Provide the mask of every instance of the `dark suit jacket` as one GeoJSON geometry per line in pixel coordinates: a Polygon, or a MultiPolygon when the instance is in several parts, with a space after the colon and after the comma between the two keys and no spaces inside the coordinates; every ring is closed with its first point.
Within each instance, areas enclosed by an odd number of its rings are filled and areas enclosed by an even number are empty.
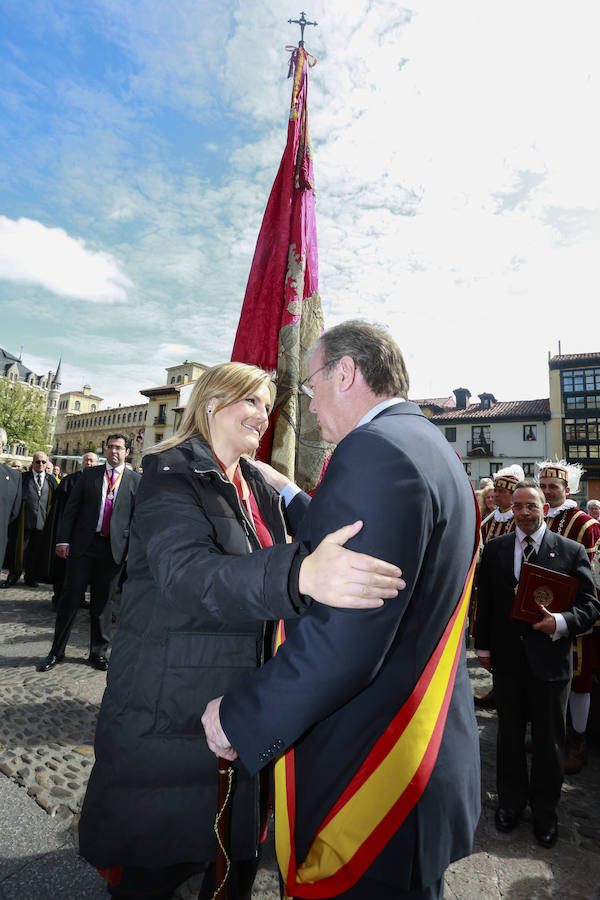
{"type": "MultiPolygon", "coordinates": [[[[78,479],[69,496],[57,531],[56,542],[70,544],[69,557],[79,557],[84,555],[92,544],[96,531],[102,499],[102,486],[106,469],[105,465],[86,468],[78,479]]],[[[118,564],[122,563],[126,555],[129,537],[129,530],[134,508],[134,497],[142,475],[125,467],[113,506],[110,525],[110,542],[113,559],[118,564]]]]}
{"type": "Polygon", "coordinates": [[[581,544],[546,530],[534,564],[565,574],[577,577],[580,583],[575,604],[569,612],[564,613],[570,636],[552,642],[545,633],[534,630],[528,623],[510,617],[515,595],[514,560],[515,533],[501,536],[487,543],[484,548],[479,570],[477,615],[475,635],[475,647],[480,650],[490,650],[494,673],[517,674],[527,671],[539,679],[551,681],[568,680],[572,674],[571,638],[592,626],[599,613],[599,605],[585,548],[581,544]]]}
{"type": "MultiPolygon", "coordinates": [[[[328,532],[361,518],[365,527],[347,546],[399,564],[408,587],[377,610],[335,610],[315,603],[299,620],[286,622],[287,639],[273,660],[225,696],[221,706],[222,726],[245,766],[254,773],[283,748],[295,743],[297,795],[296,824],[296,855],[301,863],[323,818],[411,692],[458,602],[473,554],[476,526],[473,492],[458,457],[435,426],[426,419],[415,404],[407,402],[388,408],[367,424],[356,429],[341,441],[310,504],[306,495],[298,495],[290,505],[290,521],[307,510],[296,536],[314,548],[328,532]]],[[[397,886],[427,885],[439,877],[450,861],[469,853],[480,809],[479,744],[463,648],[437,761],[421,799],[365,874],[397,886]]]]}
{"type": "Polygon", "coordinates": [[[4,464],[0,464],[0,565],[3,561],[6,549],[9,524],[16,519],[20,512],[22,493],[22,482],[21,473],[4,464]]]}
{"type": "Polygon", "coordinates": [[[55,477],[45,474],[41,495],[38,496],[33,470],[29,470],[22,474],[22,498],[24,502],[24,530],[34,530],[43,531],[46,522],[47,516],[50,510],[57,485],[55,477]]]}

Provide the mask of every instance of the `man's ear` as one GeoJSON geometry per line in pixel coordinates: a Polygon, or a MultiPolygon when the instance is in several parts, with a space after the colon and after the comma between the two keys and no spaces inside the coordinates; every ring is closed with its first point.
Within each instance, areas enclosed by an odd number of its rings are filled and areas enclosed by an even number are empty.
{"type": "Polygon", "coordinates": [[[343,356],[340,360],[338,364],[341,375],[339,383],[340,389],[344,391],[348,390],[354,383],[356,379],[358,371],[357,367],[353,359],[349,356],[343,356]]]}
{"type": "Polygon", "coordinates": [[[543,512],[544,518],[547,517],[549,510],[549,505],[547,502],[543,504],[543,512]]]}

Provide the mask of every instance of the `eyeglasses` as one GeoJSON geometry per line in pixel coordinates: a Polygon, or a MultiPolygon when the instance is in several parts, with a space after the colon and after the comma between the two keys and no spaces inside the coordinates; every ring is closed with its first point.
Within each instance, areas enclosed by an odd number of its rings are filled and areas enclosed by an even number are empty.
{"type": "Polygon", "coordinates": [[[47,460],[46,460],[36,459],[38,460],[34,460],[34,464],[41,464],[45,465],[47,464],[47,460]]]}
{"type": "Polygon", "coordinates": [[[301,382],[299,386],[300,390],[304,392],[311,400],[314,396],[314,389],[310,386],[309,381],[319,372],[340,360],[343,356],[339,356],[329,360],[301,382]]]}

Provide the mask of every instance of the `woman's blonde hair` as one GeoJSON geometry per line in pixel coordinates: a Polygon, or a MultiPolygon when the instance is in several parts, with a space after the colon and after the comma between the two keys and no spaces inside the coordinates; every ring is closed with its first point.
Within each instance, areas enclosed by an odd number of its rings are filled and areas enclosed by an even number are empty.
{"type": "Polygon", "coordinates": [[[486,517],[490,514],[491,510],[487,507],[486,503],[486,499],[489,494],[494,492],[494,484],[490,485],[487,485],[483,488],[477,492],[477,497],[479,504],[482,519],[486,517]]]}
{"type": "Polygon", "coordinates": [[[196,382],[188,401],[179,427],[173,436],[151,447],[148,452],[157,452],[177,446],[192,436],[200,436],[212,447],[207,409],[208,402],[214,397],[217,401],[212,410],[212,414],[254,393],[259,387],[266,386],[269,390],[272,406],[275,400],[276,388],[272,375],[259,367],[238,362],[227,362],[213,367],[204,372],[196,382]]]}

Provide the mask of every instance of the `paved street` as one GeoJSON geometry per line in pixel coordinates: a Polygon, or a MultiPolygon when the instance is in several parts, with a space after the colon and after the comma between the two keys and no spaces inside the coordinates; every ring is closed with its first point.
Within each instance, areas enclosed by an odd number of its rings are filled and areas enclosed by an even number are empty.
{"type": "MultiPolygon", "coordinates": [[[[80,610],[65,661],[45,675],[35,672],[36,663],[47,654],[52,638],[54,615],[48,587],[28,588],[21,586],[0,591],[0,828],[0,900],[20,900],[105,898],[104,883],[89,865],[77,857],[76,823],[93,757],[93,737],[95,722],[105,683],[105,675],[87,666],[88,612],[80,610]]],[[[511,900],[600,900],[600,743],[592,744],[589,763],[582,773],[566,780],[559,811],[560,839],[553,850],[539,848],[531,832],[531,820],[526,817],[512,835],[499,835],[494,828],[495,790],[494,756],[496,721],[494,712],[478,712],[483,768],[483,811],[472,856],[453,865],[446,875],[445,900],[463,900],[507,898],[511,900]]],[[[253,893],[253,900],[279,900],[271,841],[253,893]]],[[[470,654],[469,664],[474,690],[483,693],[489,684],[489,677],[470,654]]],[[[181,887],[178,900],[193,898],[198,880],[181,887]]]]}

